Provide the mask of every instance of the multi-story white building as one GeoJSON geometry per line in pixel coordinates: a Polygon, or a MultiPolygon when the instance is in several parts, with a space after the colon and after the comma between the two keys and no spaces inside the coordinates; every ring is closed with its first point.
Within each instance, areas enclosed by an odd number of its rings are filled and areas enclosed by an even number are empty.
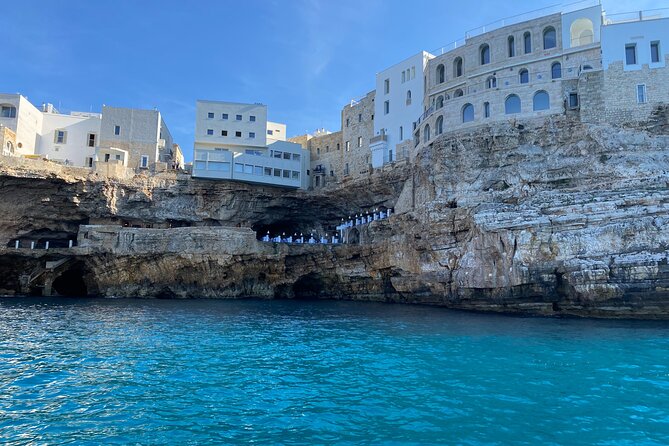
{"type": "Polygon", "coordinates": [[[42,117],[42,126],[36,153],[55,161],[61,162],[65,164],[78,166],[93,167],[95,152],[100,132],[101,114],[94,113],[73,112],[69,115],[61,114],[50,104],[46,104],[43,108],[42,117]]]}
{"type": "Polygon", "coordinates": [[[196,112],[193,177],[242,181],[288,187],[308,188],[309,152],[296,143],[285,142],[286,125],[267,122],[267,106],[260,104],[247,104],[228,102],[198,100],[196,104],[196,112]]]}
{"type": "Polygon", "coordinates": [[[423,74],[429,60],[435,57],[425,51],[421,52],[377,74],[374,113],[374,136],[370,142],[370,149],[372,153],[371,165],[376,168],[397,159],[397,145],[412,138],[413,123],[423,111],[423,102],[425,83],[423,74]]]}

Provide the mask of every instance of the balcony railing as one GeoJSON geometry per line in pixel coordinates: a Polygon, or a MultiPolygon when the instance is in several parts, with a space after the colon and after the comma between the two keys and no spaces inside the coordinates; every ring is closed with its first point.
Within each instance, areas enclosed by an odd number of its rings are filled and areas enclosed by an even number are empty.
{"type": "Polygon", "coordinates": [[[387,135],[383,134],[374,137],[370,139],[370,145],[374,144],[378,142],[387,142],[387,135]]]}
{"type": "Polygon", "coordinates": [[[660,8],[654,9],[607,15],[605,18],[605,25],[610,25],[614,24],[635,22],[659,19],[669,17],[669,8],[660,8]]]}

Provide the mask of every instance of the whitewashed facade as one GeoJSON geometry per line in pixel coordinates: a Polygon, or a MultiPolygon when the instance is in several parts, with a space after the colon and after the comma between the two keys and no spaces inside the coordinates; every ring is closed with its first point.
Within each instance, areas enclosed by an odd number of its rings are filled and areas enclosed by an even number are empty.
{"type": "Polygon", "coordinates": [[[308,188],[309,152],[297,144],[285,141],[286,125],[267,122],[267,106],[260,104],[248,104],[216,101],[198,100],[196,104],[196,112],[193,177],[200,178],[232,180],[266,184],[283,187],[308,188]]]}

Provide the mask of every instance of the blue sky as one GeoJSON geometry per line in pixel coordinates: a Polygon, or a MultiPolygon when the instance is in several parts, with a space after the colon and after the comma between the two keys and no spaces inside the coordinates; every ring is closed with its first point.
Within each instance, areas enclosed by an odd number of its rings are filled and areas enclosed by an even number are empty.
{"type": "MultiPolygon", "coordinates": [[[[168,0],[60,1],[24,0],[3,3],[3,57],[0,92],[25,94],[35,105],[50,101],[62,111],[100,111],[102,104],[139,108],[159,108],[176,140],[182,147],[188,159],[192,156],[195,99],[266,103],[269,108],[269,120],[287,123],[289,136],[310,132],[317,128],[339,129],[341,108],[352,99],[360,97],[374,88],[375,73],[421,50],[431,51],[463,37],[465,31],[511,16],[560,3],[554,0],[515,1],[471,0],[466,2],[414,0],[256,0],[231,1],[168,0]]],[[[664,7],[669,7],[669,1],[635,0],[603,0],[608,13],[664,7]]]]}

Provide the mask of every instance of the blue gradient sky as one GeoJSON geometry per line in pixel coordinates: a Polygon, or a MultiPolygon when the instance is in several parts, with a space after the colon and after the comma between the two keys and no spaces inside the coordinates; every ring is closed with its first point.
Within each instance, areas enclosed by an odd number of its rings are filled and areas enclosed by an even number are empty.
{"type": "MultiPolygon", "coordinates": [[[[52,102],[62,111],[100,111],[102,104],[139,108],[158,107],[188,160],[192,157],[195,99],[266,103],[269,108],[269,120],[287,123],[289,137],[321,127],[336,131],[340,125],[340,109],[351,100],[374,89],[375,73],[421,50],[431,51],[463,37],[465,31],[511,16],[558,3],[554,0],[513,1],[473,0],[467,2],[412,0],[311,0],[175,1],[171,0],[55,1],[24,0],[3,3],[3,57],[0,92],[25,94],[35,105],[52,102]]],[[[608,14],[669,6],[669,1],[635,0],[604,0],[608,14]]]]}

